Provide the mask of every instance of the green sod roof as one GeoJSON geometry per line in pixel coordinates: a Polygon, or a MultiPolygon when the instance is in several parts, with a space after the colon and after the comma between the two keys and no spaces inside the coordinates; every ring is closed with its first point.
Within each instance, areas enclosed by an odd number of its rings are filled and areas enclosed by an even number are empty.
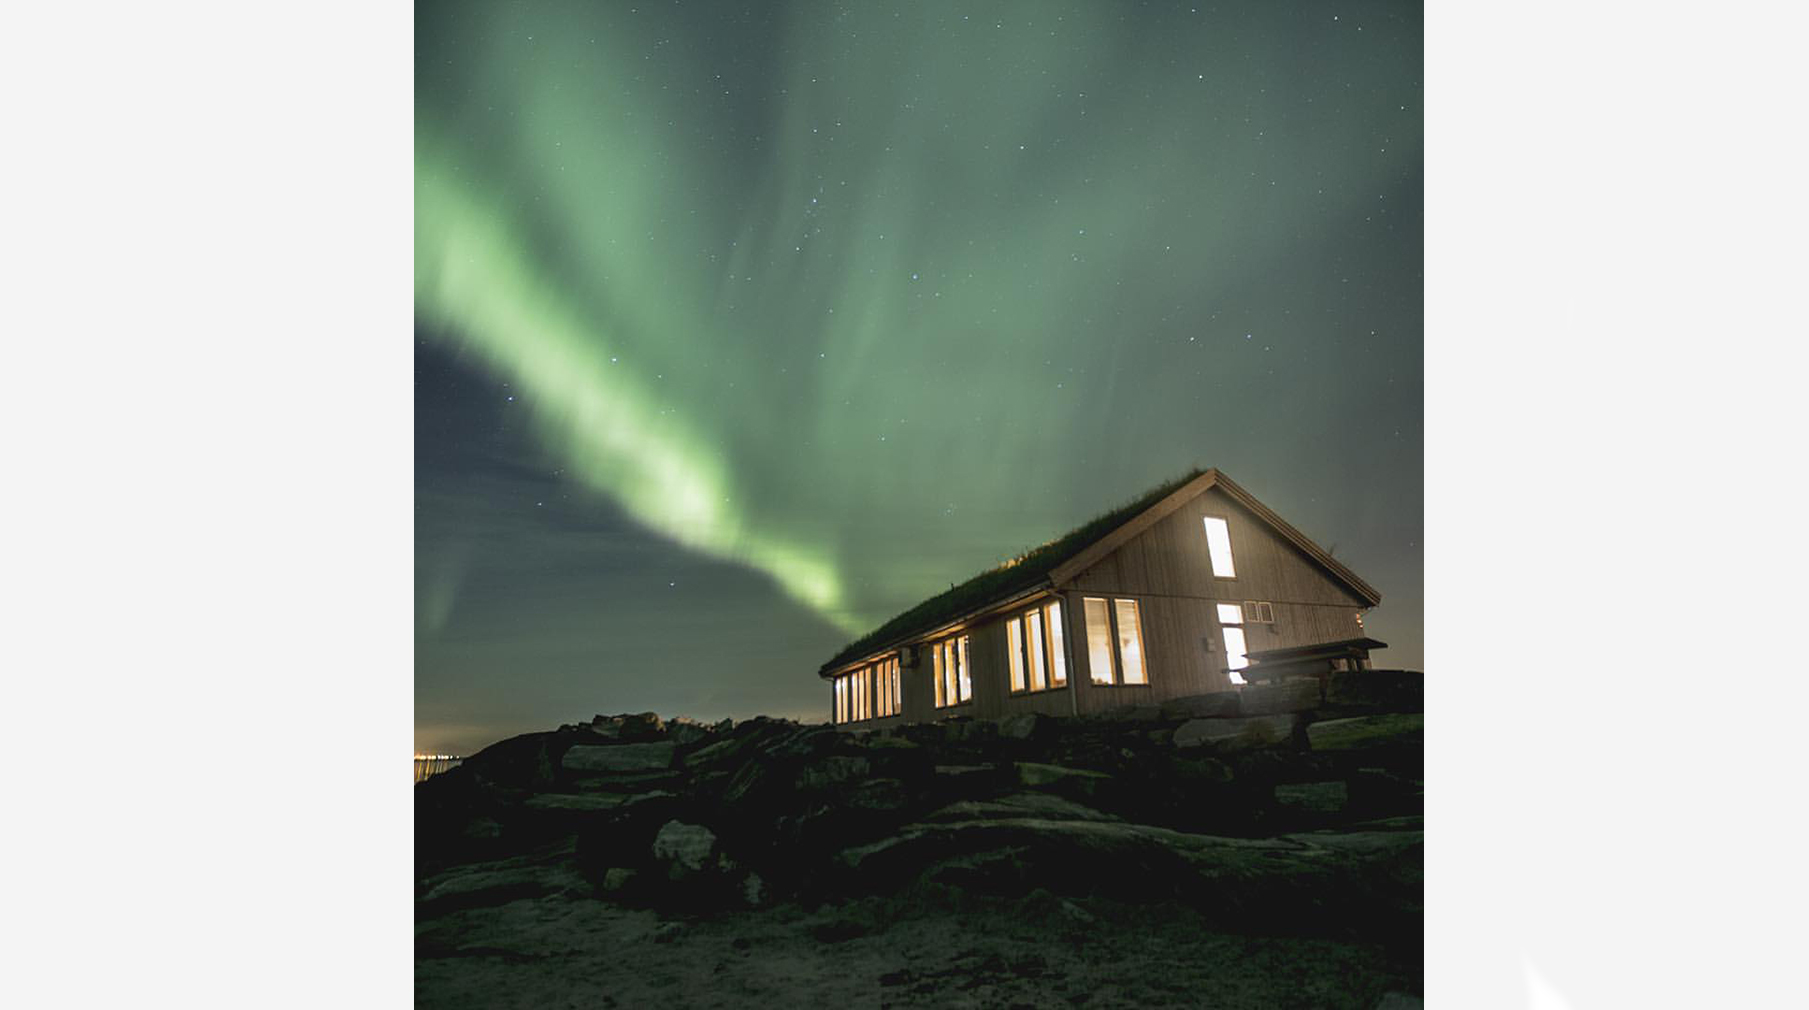
{"type": "Polygon", "coordinates": [[[846,663],[905,642],[944,623],[1034,587],[1055,568],[1205,472],[1195,469],[1160,485],[1117,508],[1097,516],[1077,528],[998,567],[982,573],[905,611],[842,649],[821,668],[821,674],[846,663]]]}

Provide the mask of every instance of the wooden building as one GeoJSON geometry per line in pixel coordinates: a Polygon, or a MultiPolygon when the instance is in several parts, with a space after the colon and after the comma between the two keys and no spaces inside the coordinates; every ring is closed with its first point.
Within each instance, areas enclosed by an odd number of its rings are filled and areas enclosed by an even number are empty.
{"type": "Polygon", "coordinates": [[[1289,657],[1300,647],[1362,644],[1362,663],[1379,643],[1363,638],[1362,613],[1380,602],[1379,593],[1218,470],[1211,469],[1182,477],[1035,550],[916,606],[845,648],[818,671],[830,687],[833,722],[860,730],[958,716],[994,719],[1020,712],[1079,714],[1237,688],[1252,653],[1289,657]]]}

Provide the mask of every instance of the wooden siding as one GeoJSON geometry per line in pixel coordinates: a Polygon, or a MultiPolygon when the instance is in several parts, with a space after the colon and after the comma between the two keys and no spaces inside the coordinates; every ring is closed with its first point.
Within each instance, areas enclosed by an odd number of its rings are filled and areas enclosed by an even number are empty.
{"type": "Polygon", "coordinates": [[[1165,517],[1062,586],[1067,614],[1081,615],[1083,597],[1132,598],[1139,602],[1149,687],[1091,685],[1083,619],[1068,618],[1075,656],[1078,710],[1086,712],[1232,688],[1224,667],[1223,639],[1216,614],[1216,604],[1260,600],[1274,603],[1275,624],[1244,624],[1247,651],[1353,638],[1362,633],[1356,619],[1368,603],[1221,491],[1214,487],[1165,517]],[[1202,518],[1211,514],[1227,519],[1237,577],[1228,579],[1212,576],[1202,518]]]}
{"type": "Polygon", "coordinates": [[[1221,600],[1266,599],[1281,602],[1366,607],[1367,603],[1217,488],[1212,487],[1071,580],[1065,588],[1118,591],[1126,594],[1169,595],[1221,600]],[[1223,579],[1212,576],[1202,519],[1209,514],[1225,518],[1228,523],[1237,578],[1223,579]]]}
{"type": "Polygon", "coordinates": [[[1246,652],[1362,637],[1357,618],[1369,602],[1219,488],[1213,486],[1153,523],[1056,589],[1062,601],[1068,673],[1068,687],[1014,695],[1009,690],[1007,619],[1029,609],[1023,605],[970,620],[960,633],[968,634],[972,702],[938,710],[934,704],[934,665],[929,646],[949,635],[919,641],[905,651],[915,664],[901,663],[903,715],[848,724],[846,728],[859,730],[959,717],[998,719],[1021,711],[1061,716],[1159,702],[1170,698],[1227,690],[1234,687],[1224,669],[1224,645],[1215,605],[1256,599],[1274,604],[1274,624],[1245,624],[1246,652]],[[1082,599],[1087,596],[1138,600],[1148,685],[1092,685],[1082,599]],[[1212,576],[1202,517],[1224,517],[1228,526],[1237,577],[1228,579],[1212,576]]]}

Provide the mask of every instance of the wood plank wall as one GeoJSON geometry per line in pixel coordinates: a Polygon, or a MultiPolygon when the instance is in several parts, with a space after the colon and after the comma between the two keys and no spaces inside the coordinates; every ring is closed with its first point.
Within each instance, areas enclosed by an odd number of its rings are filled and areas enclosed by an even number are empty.
{"type": "Polygon", "coordinates": [[[1216,604],[1260,600],[1274,603],[1275,624],[1244,624],[1248,652],[1361,636],[1356,619],[1367,603],[1215,487],[1189,502],[1062,587],[1077,668],[1077,704],[1082,713],[1232,688],[1223,670],[1223,642],[1216,616],[1216,604]],[[1137,598],[1141,610],[1145,653],[1151,682],[1148,687],[1091,685],[1081,598],[1088,596],[1137,598]],[[1227,520],[1237,577],[1229,579],[1213,577],[1202,519],[1211,514],[1227,520]]]}
{"type": "Polygon", "coordinates": [[[1051,715],[1092,712],[1233,688],[1223,668],[1223,646],[1215,605],[1261,599],[1274,604],[1275,624],[1244,624],[1247,652],[1361,637],[1357,617],[1368,604],[1216,487],[1195,498],[1059,588],[1062,601],[1069,663],[1069,688],[1013,696],[1009,689],[1007,614],[968,628],[973,702],[939,710],[934,707],[934,662],[927,642],[916,649],[916,666],[902,666],[904,715],[852,724],[849,729],[868,729],[961,716],[991,719],[1028,711],[1051,715]],[[1101,686],[1090,683],[1083,603],[1084,596],[1138,599],[1149,684],[1101,686]],[[1213,577],[1202,519],[1209,514],[1227,519],[1237,575],[1233,580],[1213,577]]]}

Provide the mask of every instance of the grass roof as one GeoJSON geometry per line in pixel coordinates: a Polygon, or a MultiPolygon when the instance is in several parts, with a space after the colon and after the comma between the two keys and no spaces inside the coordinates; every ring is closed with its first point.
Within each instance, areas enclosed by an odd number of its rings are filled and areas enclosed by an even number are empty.
{"type": "Polygon", "coordinates": [[[1205,472],[1197,468],[1149,490],[1134,499],[1097,516],[1073,530],[999,566],[978,575],[903,612],[848,645],[822,666],[822,672],[897,644],[951,620],[1035,586],[1047,576],[1050,571],[1205,472]]]}

